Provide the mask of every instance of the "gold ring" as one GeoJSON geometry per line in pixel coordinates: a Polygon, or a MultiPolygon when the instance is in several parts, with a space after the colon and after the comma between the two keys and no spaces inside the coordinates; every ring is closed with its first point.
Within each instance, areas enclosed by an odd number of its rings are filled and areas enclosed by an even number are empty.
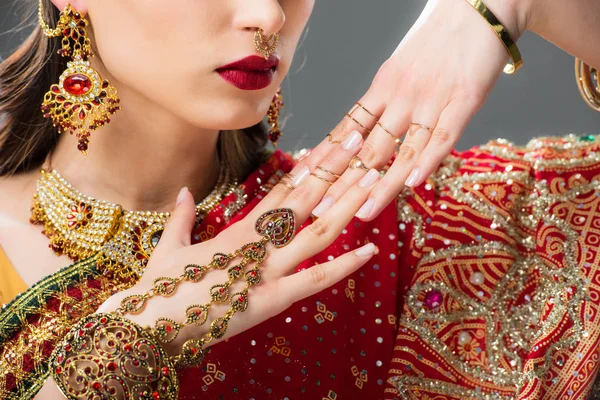
{"type": "Polygon", "coordinates": [[[417,123],[410,123],[409,126],[409,130],[408,135],[411,136],[415,134],[421,128],[426,130],[430,132],[431,133],[433,133],[433,129],[432,129],[425,125],[417,123]]]}
{"type": "Polygon", "coordinates": [[[356,169],[356,168],[360,168],[366,171],[369,171],[369,169],[358,156],[353,156],[349,163],[349,168],[356,169]]]}
{"type": "Polygon", "coordinates": [[[376,124],[389,135],[396,144],[401,145],[402,143],[403,142],[399,138],[395,137],[388,129],[386,129],[378,120],[376,124]]]}
{"type": "Polygon", "coordinates": [[[327,137],[328,141],[332,144],[339,144],[343,142],[340,140],[334,140],[332,135],[331,134],[331,133],[327,135],[327,137]]]}
{"type": "Polygon", "coordinates": [[[346,113],[346,117],[347,116],[351,119],[362,128],[365,130],[367,134],[370,134],[371,132],[371,130],[366,127],[354,118],[350,113],[346,113]]]}
{"type": "Polygon", "coordinates": [[[291,190],[293,190],[295,189],[293,185],[287,181],[282,179],[277,183],[280,183],[284,185],[291,190]]]}
{"type": "Polygon", "coordinates": [[[324,167],[320,166],[315,167],[335,177],[336,178],[340,178],[341,175],[336,174],[329,170],[324,167]]]}
{"type": "Polygon", "coordinates": [[[315,177],[325,182],[329,185],[331,186],[334,182],[330,181],[323,177],[315,173],[311,172],[310,175],[315,177]]]}
{"type": "Polygon", "coordinates": [[[293,177],[290,173],[286,173],[279,181],[278,183],[281,183],[291,190],[294,190],[295,188],[291,183],[287,181],[288,179],[293,181],[293,177]]]}
{"type": "Polygon", "coordinates": [[[349,112],[350,116],[351,115],[360,107],[361,108],[368,114],[376,120],[378,120],[378,117],[377,117],[371,112],[367,109],[360,103],[357,101],[349,112]]]}

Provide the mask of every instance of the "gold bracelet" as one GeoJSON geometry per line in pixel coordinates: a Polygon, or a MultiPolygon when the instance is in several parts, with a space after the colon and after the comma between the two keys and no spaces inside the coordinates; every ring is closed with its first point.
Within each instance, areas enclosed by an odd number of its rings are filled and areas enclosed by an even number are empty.
{"type": "Polygon", "coordinates": [[[57,346],[49,361],[50,373],[61,392],[68,399],[79,400],[93,398],[115,398],[120,393],[126,398],[163,399],[176,400],[179,389],[179,384],[175,367],[162,346],[143,328],[129,320],[112,313],[106,314],[92,314],[80,320],[57,346]]]}
{"type": "Polygon", "coordinates": [[[225,335],[229,321],[236,312],[243,312],[247,309],[249,288],[261,282],[260,267],[266,256],[266,245],[270,242],[276,247],[283,247],[292,240],[296,227],[295,215],[291,209],[279,208],[264,213],[255,223],[255,230],[263,239],[245,245],[230,254],[216,253],[207,265],[188,264],[181,275],[175,278],[161,277],[155,280],[152,288],[145,294],[127,296],[113,313],[91,315],[78,322],[57,346],[50,359],[50,373],[63,394],[69,399],[80,400],[97,397],[113,397],[121,392],[125,398],[156,399],[176,399],[179,389],[175,367],[181,368],[200,365],[208,351],[204,346],[225,335]],[[159,318],[153,327],[142,327],[125,318],[125,314],[137,314],[143,311],[149,299],[156,296],[171,296],[182,282],[199,282],[207,271],[216,270],[227,270],[228,279],[224,284],[214,285],[210,288],[210,301],[202,305],[194,304],[186,309],[184,322],[180,322],[167,318],[159,318]],[[215,303],[229,302],[232,306],[223,316],[212,321],[208,330],[201,338],[188,340],[183,344],[181,354],[169,357],[161,345],[173,341],[182,328],[191,325],[203,325],[207,320],[209,308],[215,303]],[[244,279],[244,286],[238,293],[229,294],[232,284],[238,279],[244,279]],[[242,258],[237,264],[227,268],[237,257],[242,258]],[[245,266],[255,265],[246,272],[245,266]]]}
{"type": "Polygon", "coordinates": [[[523,61],[519,49],[507,30],[490,10],[486,6],[481,0],[466,0],[489,24],[506,49],[510,57],[512,62],[509,62],[504,68],[504,73],[509,74],[514,74],[517,70],[523,66],[523,61]]]}

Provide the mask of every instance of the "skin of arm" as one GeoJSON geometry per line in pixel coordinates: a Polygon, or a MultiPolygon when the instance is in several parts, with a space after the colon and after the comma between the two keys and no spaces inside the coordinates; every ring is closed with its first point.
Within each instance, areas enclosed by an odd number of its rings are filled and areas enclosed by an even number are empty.
{"type": "Polygon", "coordinates": [[[600,69],[600,22],[600,3],[596,0],[578,0],[574,1],[554,0],[530,0],[530,7],[527,29],[539,35],[569,53],[581,59],[590,65],[600,69]]]}
{"type": "Polygon", "coordinates": [[[576,0],[572,1],[556,0],[484,0],[485,4],[498,18],[505,26],[515,40],[521,36],[524,31],[528,30],[544,38],[565,51],[591,65],[600,68],[600,11],[600,3],[596,0],[576,0]]]}

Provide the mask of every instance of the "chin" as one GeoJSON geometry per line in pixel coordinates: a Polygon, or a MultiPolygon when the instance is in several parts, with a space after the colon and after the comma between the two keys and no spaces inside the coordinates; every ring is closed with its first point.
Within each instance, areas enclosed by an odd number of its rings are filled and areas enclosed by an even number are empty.
{"type": "Polygon", "coordinates": [[[228,130],[244,129],[255,125],[263,120],[266,116],[270,102],[270,98],[265,107],[262,103],[255,102],[251,104],[244,102],[240,103],[238,98],[235,104],[214,103],[210,108],[199,106],[189,112],[186,119],[195,126],[207,129],[228,130]],[[196,110],[204,110],[200,113],[196,110]]]}

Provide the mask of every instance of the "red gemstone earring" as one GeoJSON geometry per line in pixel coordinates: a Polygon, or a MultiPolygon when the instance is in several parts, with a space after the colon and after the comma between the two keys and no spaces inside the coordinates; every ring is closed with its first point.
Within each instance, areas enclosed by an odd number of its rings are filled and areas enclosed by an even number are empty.
{"type": "Polygon", "coordinates": [[[45,95],[41,109],[45,117],[51,119],[59,133],[66,131],[77,136],[78,140],[78,148],[84,155],[88,149],[91,132],[110,122],[110,116],[121,109],[116,89],[106,80],[102,79],[97,71],[90,67],[89,59],[93,56],[91,49],[91,44],[86,29],[88,25],[88,21],[68,4],[62,12],[56,28],[50,29],[43,19],[43,3],[39,0],[39,16],[42,29],[45,35],[52,38],[62,36],[62,47],[57,53],[63,56],[73,58],[67,63],[68,69],[60,76],[59,84],[54,84],[45,95]]]}
{"type": "Polygon", "coordinates": [[[268,118],[269,128],[269,138],[273,144],[274,147],[277,147],[277,142],[282,135],[279,125],[279,116],[280,112],[284,105],[283,100],[281,88],[279,88],[276,93],[272,101],[269,109],[267,114],[268,118]]]}

